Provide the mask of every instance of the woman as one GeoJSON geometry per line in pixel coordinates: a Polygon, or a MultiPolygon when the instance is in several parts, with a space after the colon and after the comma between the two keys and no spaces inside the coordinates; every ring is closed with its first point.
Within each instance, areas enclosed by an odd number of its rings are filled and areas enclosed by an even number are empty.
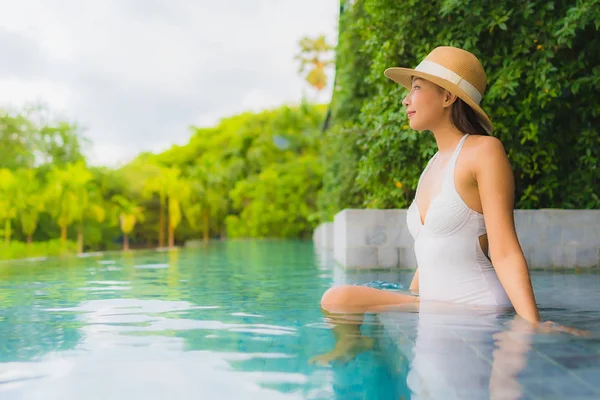
{"type": "Polygon", "coordinates": [[[388,68],[384,75],[411,90],[402,102],[407,112],[411,129],[419,131],[432,131],[439,150],[431,159],[420,177],[415,198],[407,213],[407,225],[414,239],[418,267],[409,289],[416,295],[395,293],[362,286],[343,286],[330,288],[322,297],[321,305],[325,312],[365,312],[378,310],[382,307],[402,305],[417,306],[425,302],[461,304],[498,308],[513,307],[519,316],[535,326],[550,329],[564,329],[550,322],[542,324],[533,291],[526,261],[516,235],[513,216],[514,184],[512,170],[502,144],[499,140],[488,135],[492,128],[491,121],[479,105],[487,84],[484,70],[476,56],[462,49],[451,47],[437,47],[415,69],[388,68]]]}

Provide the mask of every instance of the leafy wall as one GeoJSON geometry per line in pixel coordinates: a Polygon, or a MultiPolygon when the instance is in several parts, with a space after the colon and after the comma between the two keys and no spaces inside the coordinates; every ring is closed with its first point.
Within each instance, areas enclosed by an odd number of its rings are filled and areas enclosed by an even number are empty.
{"type": "Polygon", "coordinates": [[[495,135],[503,142],[515,172],[516,208],[598,208],[600,204],[599,186],[600,132],[600,0],[558,1],[539,1],[435,0],[431,1],[399,0],[342,1],[336,64],[336,87],[333,95],[331,124],[324,135],[323,152],[326,160],[323,191],[320,197],[321,219],[329,219],[341,209],[350,207],[403,208],[412,199],[421,170],[436,150],[432,134],[411,131],[401,101],[407,91],[383,76],[383,71],[390,66],[416,66],[435,46],[452,45],[471,51],[480,58],[488,76],[488,87],[482,105],[494,121],[495,135]]]}

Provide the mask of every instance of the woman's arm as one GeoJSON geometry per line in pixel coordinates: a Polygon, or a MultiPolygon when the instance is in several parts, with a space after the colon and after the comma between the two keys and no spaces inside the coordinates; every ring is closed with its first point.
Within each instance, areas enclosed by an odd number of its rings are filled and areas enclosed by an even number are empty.
{"type": "Polygon", "coordinates": [[[418,294],[419,290],[419,279],[418,268],[417,268],[410,285],[409,290],[413,293],[418,294]]]}
{"type": "Polygon", "coordinates": [[[488,237],[490,256],[499,279],[519,316],[536,325],[540,322],[539,311],[537,307],[527,264],[517,237],[514,224],[514,179],[511,167],[501,142],[494,137],[487,137],[481,141],[480,157],[476,160],[475,175],[483,210],[488,237]]]}

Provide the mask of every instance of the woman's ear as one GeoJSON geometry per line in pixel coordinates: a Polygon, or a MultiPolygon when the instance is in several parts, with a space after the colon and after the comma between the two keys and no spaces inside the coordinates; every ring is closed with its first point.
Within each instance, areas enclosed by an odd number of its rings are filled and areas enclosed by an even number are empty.
{"type": "Polygon", "coordinates": [[[448,91],[449,90],[444,90],[444,98],[443,105],[444,107],[448,107],[454,103],[457,99],[458,97],[454,94],[448,91]]]}

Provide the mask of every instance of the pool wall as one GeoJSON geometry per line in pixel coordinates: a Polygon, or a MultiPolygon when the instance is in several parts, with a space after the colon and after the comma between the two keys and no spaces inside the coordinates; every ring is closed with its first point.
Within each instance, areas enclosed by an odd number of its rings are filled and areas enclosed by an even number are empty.
{"type": "MultiPolygon", "coordinates": [[[[322,224],[317,227],[313,236],[316,248],[333,249],[334,260],[345,268],[416,268],[412,236],[408,232],[405,209],[389,209],[385,210],[367,209],[346,209],[336,215],[333,222],[322,224]]],[[[514,210],[515,224],[520,243],[530,268],[587,268],[600,266],[600,210],[579,210],[542,209],[538,210],[514,210]]]]}

